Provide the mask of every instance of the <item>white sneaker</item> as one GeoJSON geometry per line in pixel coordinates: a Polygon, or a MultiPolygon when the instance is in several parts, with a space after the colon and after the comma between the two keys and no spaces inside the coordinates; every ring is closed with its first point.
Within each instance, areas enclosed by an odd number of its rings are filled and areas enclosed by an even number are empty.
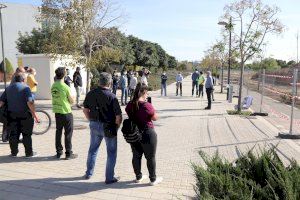
{"type": "Polygon", "coordinates": [[[140,179],[136,179],[135,181],[136,183],[140,183],[148,177],[145,175],[143,175],[140,179]]]}
{"type": "Polygon", "coordinates": [[[154,182],[150,182],[150,185],[153,186],[154,186],[162,182],[163,180],[163,178],[161,177],[157,177],[155,181],[154,182]]]}

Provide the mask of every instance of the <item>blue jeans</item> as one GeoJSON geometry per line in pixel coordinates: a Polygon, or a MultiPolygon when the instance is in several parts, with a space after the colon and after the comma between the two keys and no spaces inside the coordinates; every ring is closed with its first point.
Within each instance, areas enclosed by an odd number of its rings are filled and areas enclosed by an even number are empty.
{"type": "Polygon", "coordinates": [[[164,93],[164,96],[167,96],[167,84],[165,83],[163,84],[161,84],[161,95],[162,97],[164,93]]]}
{"type": "Polygon", "coordinates": [[[127,103],[128,89],[126,88],[121,88],[121,102],[123,105],[125,100],[125,105],[127,103]]]}
{"type": "Polygon", "coordinates": [[[104,136],[103,124],[100,122],[95,121],[91,121],[90,124],[90,136],[91,134],[90,144],[87,161],[87,167],[86,176],[92,176],[94,171],[95,164],[98,150],[100,146],[101,142],[103,138],[105,139],[107,152],[106,173],[106,181],[110,181],[113,180],[114,176],[114,170],[116,162],[117,154],[117,137],[109,138],[104,136]]]}

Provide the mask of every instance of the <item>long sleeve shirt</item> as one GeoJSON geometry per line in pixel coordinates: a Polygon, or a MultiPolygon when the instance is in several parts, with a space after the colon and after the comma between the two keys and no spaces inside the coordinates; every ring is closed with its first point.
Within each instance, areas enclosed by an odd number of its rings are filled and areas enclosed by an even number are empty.
{"type": "Polygon", "coordinates": [[[179,73],[176,77],[176,82],[182,82],[183,80],[183,76],[180,74],[179,73]]]}
{"type": "Polygon", "coordinates": [[[200,74],[198,72],[194,72],[192,75],[192,81],[196,82],[198,79],[200,74]]]}
{"type": "Polygon", "coordinates": [[[205,88],[209,88],[213,89],[213,80],[211,76],[208,76],[205,83],[205,88]]]}

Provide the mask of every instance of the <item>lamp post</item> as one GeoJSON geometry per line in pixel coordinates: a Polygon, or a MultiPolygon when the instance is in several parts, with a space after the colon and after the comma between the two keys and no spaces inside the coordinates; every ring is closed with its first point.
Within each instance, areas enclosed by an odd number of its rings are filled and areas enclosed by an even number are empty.
{"type": "MultiPolygon", "coordinates": [[[[229,31],[229,51],[228,68],[227,85],[228,85],[227,90],[227,100],[229,100],[229,91],[230,81],[231,65],[231,52],[232,54],[231,50],[232,36],[232,30],[233,26],[232,21],[232,17],[230,17],[229,22],[229,23],[222,21],[219,22],[218,25],[222,25],[226,27],[225,28],[229,31]]],[[[223,77],[222,78],[223,80],[223,77]]]]}
{"type": "Polygon", "coordinates": [[[2,13],[2,9],[7,8],[7,6],[3,4],[0,4],[0,21],[1,41],[2,51],[3,63],[4,79],[4,86],[6,89],[6,67],[5,58],[4,47],[3,26],[2,13]]]}

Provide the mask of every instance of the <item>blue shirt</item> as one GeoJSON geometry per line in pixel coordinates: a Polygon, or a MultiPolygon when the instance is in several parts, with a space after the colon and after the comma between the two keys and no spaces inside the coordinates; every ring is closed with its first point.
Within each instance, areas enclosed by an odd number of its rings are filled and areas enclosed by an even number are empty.
{"type": "Polygon", "coordinates": [[[213,80],[211,76],[208,76],[205,83],[205,88],[211,88],[212,90],[213,86],[213,80]]]}
{"type": "Polygon", "coordinates": [[[120,80],[120,84],[121,88],[126,88],[128,85],[128,80],[126,75],[122,75],[120,80]]]}
{"type": "Polygon", "coordinates": [[[6,88],[5,92],[1,95],[0,99],[2,102],[6,102],[7,100],[8,110],[8,111],[16,113],[24,113],[30,111],[29,106],[28,108],[27,102],[33,102],[33,99],[32,94],[30,88],[25,84],[20,82],[16,82],[12,84],[11,84],[6,88]]]}
{"type": "Polygon", "coordinates": [[[176,78],[176,82],[182,82],[183,80],[183,76],[181,74],[177,74],[176,78]]]}
{"type": "Polygon", "coordinates": [[[198,79],[200,75],[199,72],[194,72],[192,75],[192,81],[196,82],[198,79]]]}

